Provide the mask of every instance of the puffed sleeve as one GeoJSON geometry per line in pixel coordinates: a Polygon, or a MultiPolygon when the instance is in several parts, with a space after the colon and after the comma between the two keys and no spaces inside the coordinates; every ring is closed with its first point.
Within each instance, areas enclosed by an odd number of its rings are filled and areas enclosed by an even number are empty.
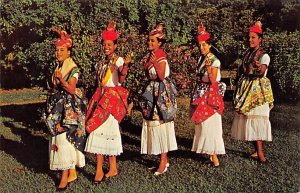
{"type": "Polygon", "coordinates": [[[221,66],[220,60],[217,59],[213,61],[212,66],[213,67],[218,68],[222,67],[221,66]]]}
{"type": "Polygon", "coordinates": [[[269,66],[270,60],[270,56],[268,54],[264,54],[260,59],[259,62],[262,64],[266,64],[264,65],[269,66]]]}
{"type": "Polygon", "coordinates": [[[77,73],[74,73],[72,77],[76,78],[78,81],[79,75],[78,71],[77,73]]]}
{"type": "Polygon", "coordinates": [[[120,68],[118,67],[123,66],[124,62],[124,59],[121,57],[119,57],[116,63],[117,67],[120,68]]]}

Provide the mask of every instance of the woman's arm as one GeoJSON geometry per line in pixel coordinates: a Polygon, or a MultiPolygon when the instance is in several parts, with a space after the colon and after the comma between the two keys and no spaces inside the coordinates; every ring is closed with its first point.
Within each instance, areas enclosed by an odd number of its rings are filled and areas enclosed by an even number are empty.
{"type": "Polygon", "coordinates": [[[267,69],[267,65],[265,64],[263,64],[258,61],[256,61],[256,66],[258,69],[256,76],[260,77],[260,78],[264,76],[265,72],[267,69]]]}
{"type": "Polygon", "coordinates": [[[209,66],[211,67],[207,67],[207,71],[209,79],[212,84],[215,82],[216,82],[218,71],[219,69],[217,67],[213,67],[209,66]]]}
{"type": "Polygon", "coordinates": [[[63,79],[62,78],[61,84],[62,86],[68,93],[73,94],[75,93],[77,80],[75,77],[71,77],[69,81],[67,82],[63,79]]]}
{"type": "Polygon", "coordinates": [[[123,66],[120,66],[118,70],[119,70],[119,81],[121,84],[125,81],[127,74],[128,70],[128,66],[131,61],[131,57],[130,54],[128,54],[125,59],[123,66]]]}
{"type": "Polygon", "coordinates": [[[207,72],[209,79],[212,84],[215,82],[216,82],[218,72],[219,68],[217,67],[213,67],[212,64],[211,60],[206,60],[205,63],[207,72]]]}
{"type": "Polygon", "coordinates": [[[62,75],[60,71],[55,71],[55,79],[56,77],[59,81],[64,90],[66,90],[68,93],[73,94],[75,93],[76,86],[77,80],[75,77],[71,77],[69,81],[67,83],[62,77],[62,75]]]}
{"type": "Polygon", "coordinates": [[[154,63],[154,67],[158,76],[159,80],[163,81],[165,77],[165,73],[166,63],[165,61],[162,61],[158,63],[154,63]]]}
{"type": "Polygon", "coordinates": [[[165,77],[165,74],[166,62],[164,61],[157,62],[157,59],[155,55],[153,54],[152,53],[150,60],[152,62],[156,72],[159,79],[159,80],[163,81],[165,77]]]}

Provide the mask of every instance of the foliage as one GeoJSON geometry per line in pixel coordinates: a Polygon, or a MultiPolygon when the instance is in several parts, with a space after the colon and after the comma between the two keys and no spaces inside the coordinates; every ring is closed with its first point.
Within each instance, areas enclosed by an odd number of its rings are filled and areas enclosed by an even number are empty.
{"type": "MultiPolygon", "coordinates": [[[[222,69],[234,69],[240,61],[244,48],[243,46],[246,40],[244,30],[257,18],[262,17],[262,22],[267,30],[266,36],[271,37],[274,33],[279,39],[281,34],[293,33],[294,38],[299,39],[299,33],[300,25],[298,20],[294,23],[294,18],[299,18],[300,6],[299,1],[287,0],[220,0],[174,0],[170,1],[156,0],[117,0],[113,1],[107,0],[70,0],[66,1],[58,0],[53,1],[41,0],[25,0],[15,1],[3,0],[0,7],[1,15],[0,21],[1,29],[1,57],[0,62],[2,75],[1,80],[2,87],[11,88],[35,86],[46,87],[55,65],[52,42],[56,35],[50,31],[51,26],[65,30],[70,33],[74,44],[72,54],[75,61],[81,69],[81,85],[91,93],[95,84],[94,66],[102,58],[101,32],[106,26],[108,20],[115,19],[122,34],[119,44],[118,52],[123,57],[130,51],[134,52],[134,62],[131,66],[129,75],[125,84],[134,94],[142,82],[144,76],[143,69],[146,53],[146,33],[159,21],[164,21],[171,43],[166,45],[173,75],[181,94],[189,94],[194,78],[194,69],[198,56],[195,39],[197,32],[197,26],[201,17],[208,31],[213,32],[214,37],[218,40],[216,46],[221,53],[222,69]]],[[[277,71],[277,67],[283,57],[284,52],[271,52],[271,57],[276,62],[273,71],[278,73],[272,81],[278,85],[282,77],[287,78],[286,82],[297,85],[297,78],[291,78],[277,71]]],[[[297,86],[286,87],[282,82],[278,93],[290,93],[285,89],[297,89],[297,86]]],[[[297,90],[293,90],[289,99],[298,100],[299,96],[297,90]]],[[[288,44],[281,44],[283,50],[289,49],[288,44]]],[[[289,67],[293,64],[294,60],[288,59],[289,67]]],[[[298,47],[295,42],[292,49],[297,51],[298,47]]],[[[267,45],[277,47],[274,43],[267,45]]]]}
{"type": "Polygon", "coordinates": [[[272,81],[273,88],[279,88],[277,89],[273,89],[275,93],[278,97],[275,98],[285,100],[283,99],[295,101],[295,100],[299,99],[300,93],[300,63],[299,65],[300,57],[300,49],[299,45],[300,39],[299,32],[294,32],[290,33],[284,32],[279,33],[270,33],[264,40],[265,47],[269,49],[270,55],[273,56],[270,68],[269,76],[272,81]]]}

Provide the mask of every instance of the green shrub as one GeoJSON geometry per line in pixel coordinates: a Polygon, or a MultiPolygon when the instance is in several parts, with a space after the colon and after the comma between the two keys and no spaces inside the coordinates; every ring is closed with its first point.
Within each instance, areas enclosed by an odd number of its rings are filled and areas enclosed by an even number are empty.
{"type": "Polygon", "coordinates": [[[269,51],[271,58],[271,62],[269,70],[269,76],[272,82],[273,91],[277,99],[296,101],[299,100],[300,94],[300,63],[299,65],[300,57],[300,49],[299,44],[300,40],[300,36],[299,32],[294,32],[290,33],[286,32],[276,33],[269,33],[264,39],[265,46],[269,51]]]}
{"type": "Polygon", "coordinates": [[[1,29],[1,57],[0,62],[2,75],[1,80],[1,87],[12,88],[24,86],[46,86],[55,65],[53,47],[51,43],[56,37],[50,30],[52,26],[70,33],[74,43],[72,56],[82,72],[80,80],[82,85],[91,93],[95,82],[94,66],[102,58],[101,32],[106,26],[108,20],[115,19],[122,34],[119,44],[118,52],[123,57],[130,51],[134,51],[134,61],[131,65],[130,72],[125,84],[133,93],[137,91],[144,77],[143,67],[147,51],[146,46],[146,34],[159,21],[164,21],[171,43],[166,48],[171,65],[172,75],[176,82],[180,94],[188,94],[193,86],[194,78],[194,71],[199,54],[195,42],[199,20],[203,19],[207,30],[211,32],[218,41],[216,45],[221,52],[222,69],[234,69],[239,62],[244,50],[242,45],[245,41],[245,29],[257,18],[264,14],[262,22],[268,30],[265,37],[271,37],[270,42],[265,44],[276,51],[269,52],[274,62],[274,74],[271,78],[275,85],[280,84],[277,97],[292,95],[288,99],[295,100],[299,98],[298,88],[299,82],[297,76],[289,77],[283,80],[287,75],[277,74],[277,67],[284,61],[278,58],[284,58],[285,52],[290,49],[295,52],[293,56],[285,60],[290,65],[294,64],[298,47],[294,41],[291,45],[285,44],[280,45],[282,52],[274,48],[279,48],[277,39],[284,40],[280,35],[286,31],[295,33],[291,38],[297,40],[299,27],[299,22],[294,25],[288,24],[300,11],[300,4],[296,1],[283,0],[279,1],[271,0],[220,0],[207,0],[201,1],[185,0],[181,1],[177,0],[168,1],[158,0],[153,1],[125,0],[89,0],[50,1],[44,0],[25,0],[15,1],[3,0],[0,7],[1,15],[0,21],[1,29]],[[20,81],[14,81],[16,72],[20,81]]]}

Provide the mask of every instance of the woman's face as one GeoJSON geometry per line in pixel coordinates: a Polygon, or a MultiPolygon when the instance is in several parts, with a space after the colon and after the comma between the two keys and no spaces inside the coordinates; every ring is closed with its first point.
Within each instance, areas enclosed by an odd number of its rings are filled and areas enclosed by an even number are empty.
{"type": "Polygon", "coordinates": [[[153,51],[157,50],[160,46],[161,46],[162,42],[159,42],[157,38],[154,36],[149,36],[148,41],[148,50],[153,51]]]}
{"type": "Polygon", "coordinates": [[[257,48],[259,47],[262,40],[258,35],[258,34],[254,32],[250,32],[249,35],[249,42],[250,48],[257,48]]]}
{"type": "Polygon", "coordinates": [[[114,43],[113,40],[104,40],[103,43],[104,54],[107,56],[108,56],[112,55],[115,51],[117,47],[117,44],[114,43]]]}
{"type": "Polygon", "coordinates": [[[205,56],[206,55],[210,52],[211,45],[206,42],[207,41],[201,41],[200,40],[199,45],[201,52],[201,54],[205,56]]]}
{"type": "Polygon", "coordinates": [[[66,46],[57,46],[56,49],[55,53],[56,57],[59,62],[62,62],[70,56],[70,52],[66,46]]]}

